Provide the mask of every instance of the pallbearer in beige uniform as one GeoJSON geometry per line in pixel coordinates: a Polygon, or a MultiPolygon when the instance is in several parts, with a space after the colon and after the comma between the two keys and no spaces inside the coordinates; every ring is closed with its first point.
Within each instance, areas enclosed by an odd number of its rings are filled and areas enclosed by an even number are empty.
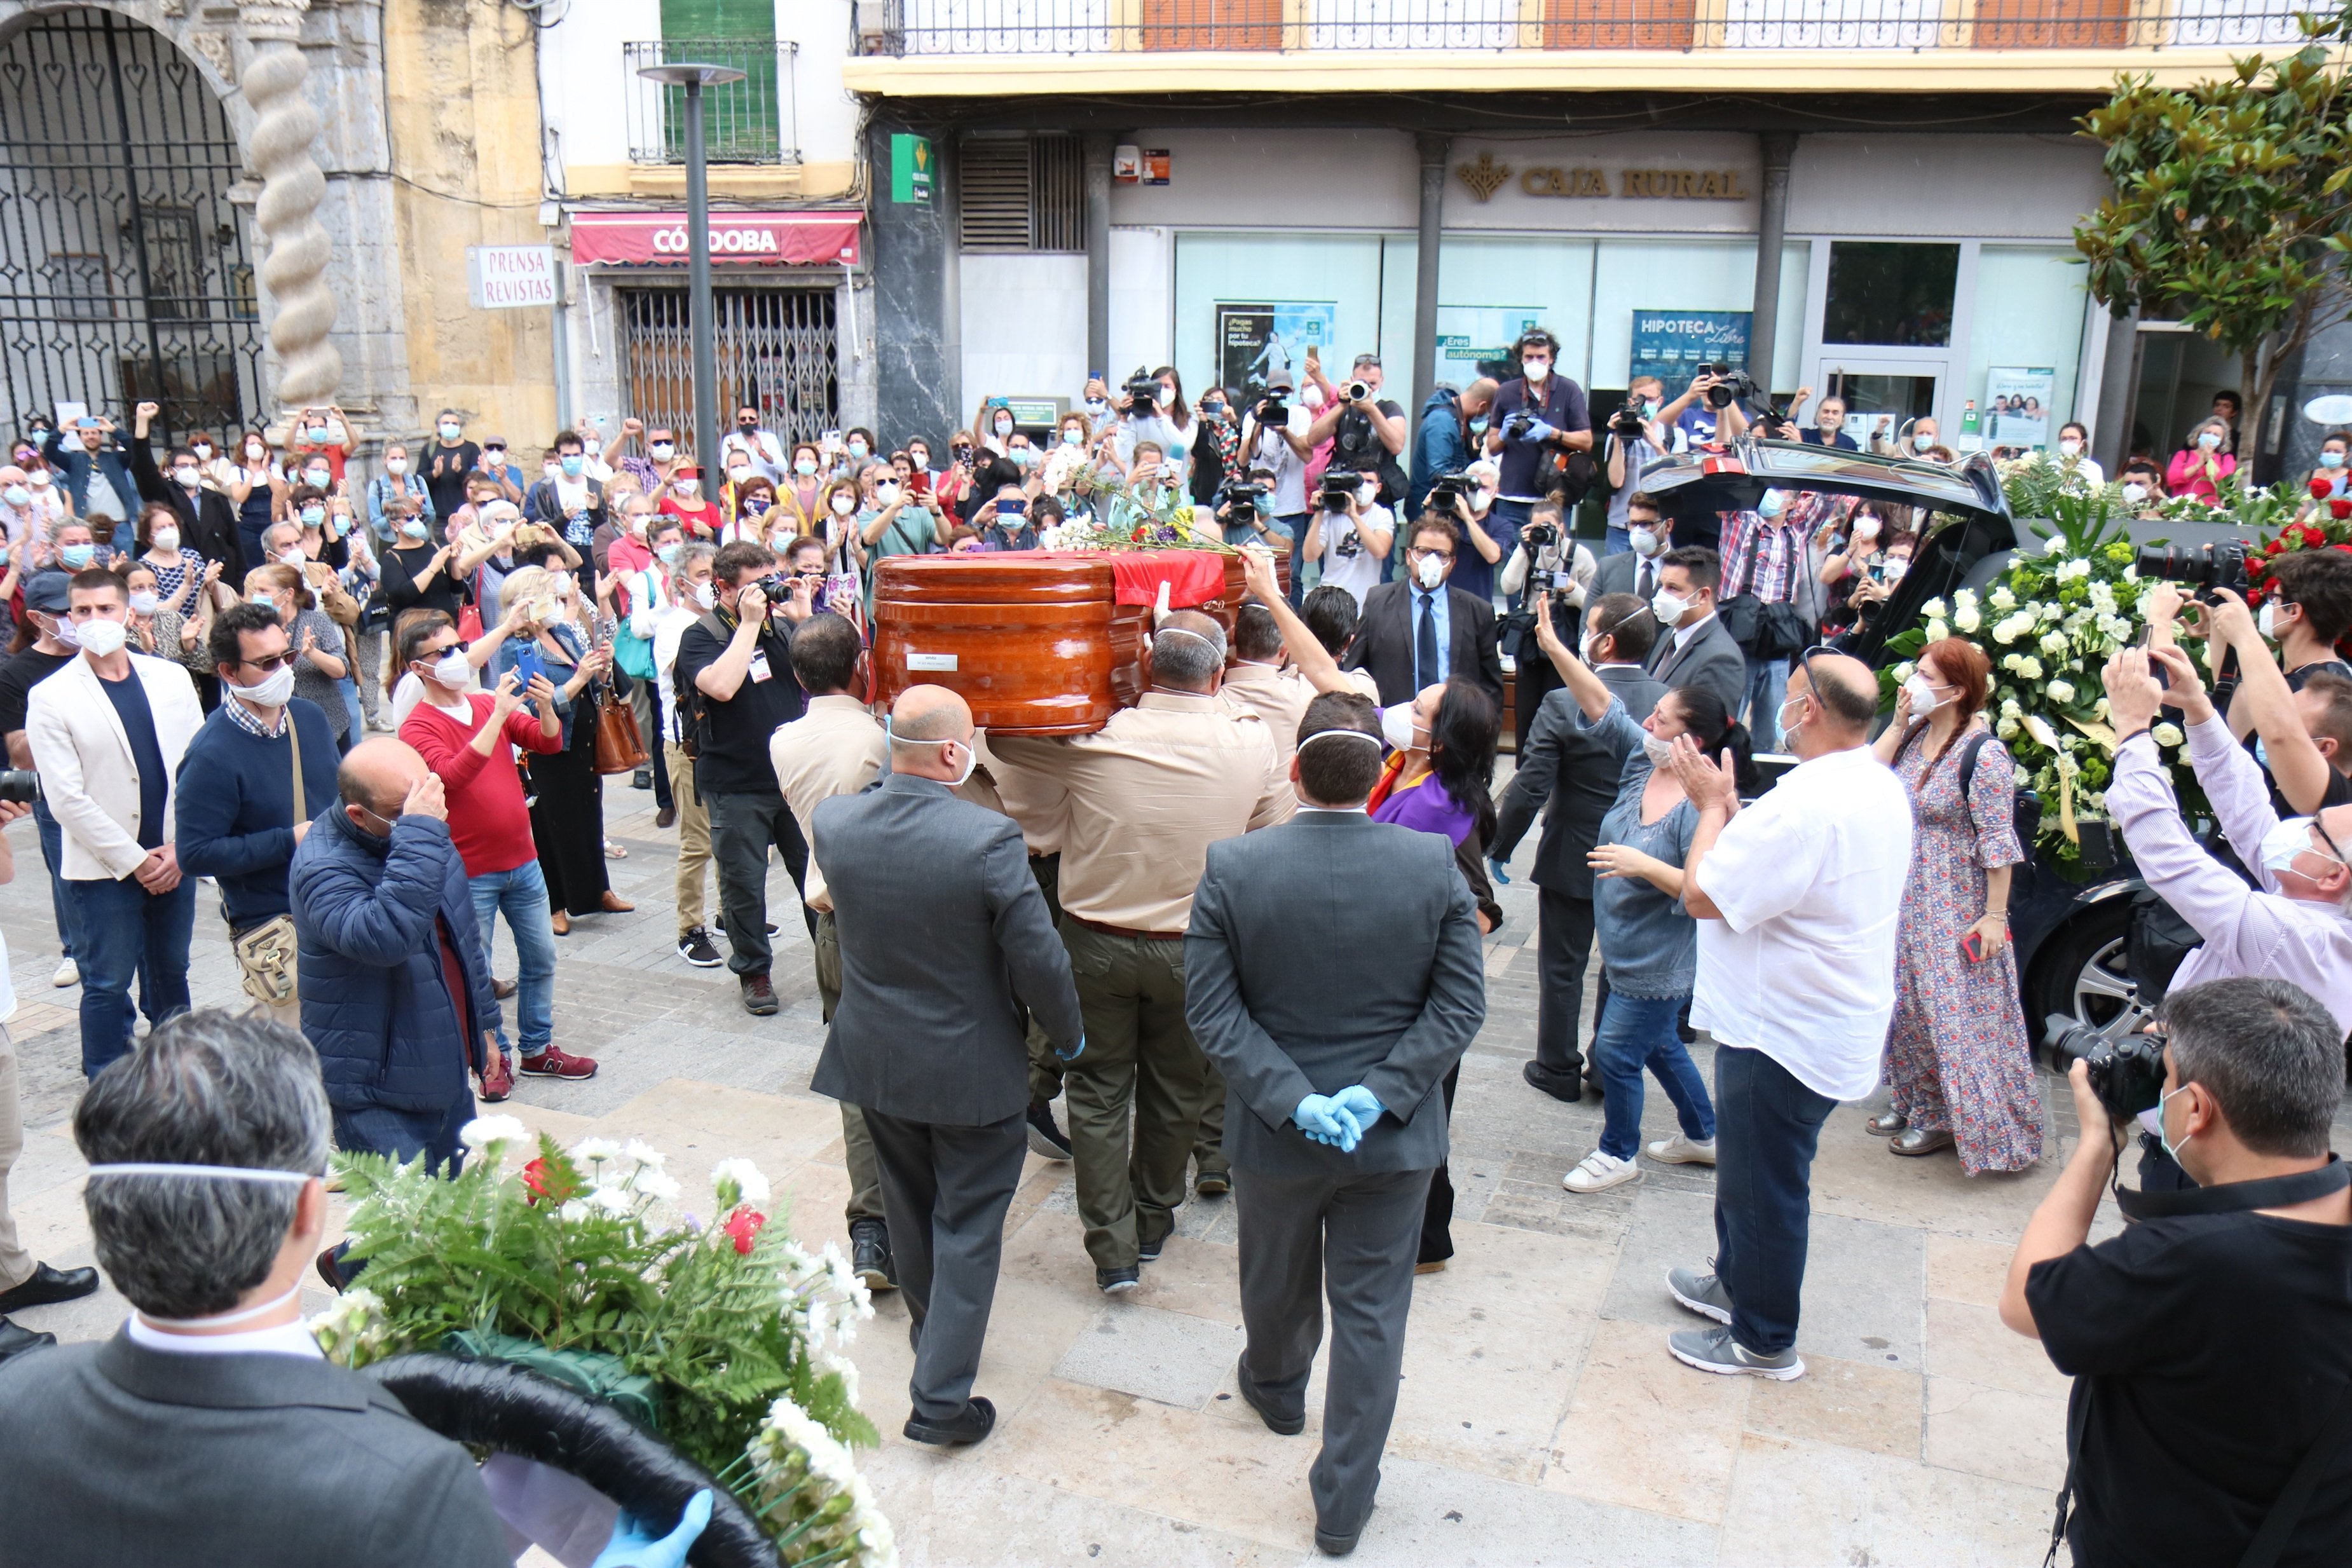
{"type": "MultiPolygon", "coordinates": [[[[841,996],[841,961],[832,902],[815,857],[812,820],[818,802],[834,796],[860,793],[884,770],[888,751],[885,728],[856,695],[865,689],[862,642],[854,624],[836,614],[809,616],[792,639],[793,673],[811,697],[803,717],[777,727],[770,743],[770,756],[782,793],[812,852],[804,883],[804,898],[816,915],[813,939],[815,972],[825,1021],[830,1023],[841,996]]],[[[870,1289],[889,1289],[895,1284],[888,1233],[873,1144],[859,1107],[843,1101],[840,1105],[851,1191],[845,1212],[852,1239],[853,1267],[870,1289]]]]}
{"type": "Polygon", "coordinates": [[[1297,804],[1276,744],[1264,723],[1234,716],[1217,699],[1225,664],[1225,635],[1212,618],[1182,611],[1164,621],[1145,659],[1145,695],[1096,734],[1064,739],[992,737],[991,752],[1013,768],[1060,783],[1066,812],[1060,879],[1063,935],[1085,1015],[1087,1051],[1064,1074],[1086,1244],[1107,1293],[1133,1289],[1139,1262],[1157,1258],[1185,1194],[1186,1167],[1213,1076],[1185,1022],[1183,938],[1209,843],[1288,819],[1297,804]]]}

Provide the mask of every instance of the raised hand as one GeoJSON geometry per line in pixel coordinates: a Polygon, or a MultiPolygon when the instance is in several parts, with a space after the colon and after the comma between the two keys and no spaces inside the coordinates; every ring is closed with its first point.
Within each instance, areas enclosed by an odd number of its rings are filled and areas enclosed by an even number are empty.
{"type": "Polygon", "coordinates": [[[428,771],[411,786],[404,800],[403,814],[438,821],[446,821],[446,791],[442,781],[437,774],[428,771]]]}

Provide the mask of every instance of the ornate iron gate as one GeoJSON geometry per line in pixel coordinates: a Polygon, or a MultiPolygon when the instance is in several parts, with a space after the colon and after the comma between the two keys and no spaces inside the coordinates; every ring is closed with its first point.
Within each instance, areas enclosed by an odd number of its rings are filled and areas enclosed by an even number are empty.
{"type": "Polygon", "coordinates": [[[82,402],[128,425],[133,403],[150,398],[163,404],[159,440],[176,440],[192,429],[223,431],[257,421],[262,408],[262,349],[254,270],[247,247],[245,218],[229,201],[244,162],[223,108],[194,63],[157,33],[105,11],[83,9],[43,16],[0,45],[0,386],[11,421],[65,401],[82,402]]]}
{"type": "MultiPolygon", "coordinates": [[[[731,430],[735,410],[747,404],[761,408],[764,424],[786,441],[814,440],[839,423],[835,293],[831,288],[715,288],[717,427],[731,430]]],[[[683,288],[618,289],[616,299],[624,349],[625,411],[643,420],[648,428],[666,425],[685,433],[692,429],[692,371],[688,295],[683,288]]]]}

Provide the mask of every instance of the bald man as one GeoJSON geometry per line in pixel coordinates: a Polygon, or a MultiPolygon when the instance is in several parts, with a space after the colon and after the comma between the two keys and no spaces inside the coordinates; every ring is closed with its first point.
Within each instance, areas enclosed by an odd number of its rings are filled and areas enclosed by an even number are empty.
{"type": "Polygon", "coordinates": [[[1215,1131],[1222,1127],[1224,1089],[1187,1025],[1184,938],[1210,843],[1289,819],[1297,806],[1280,748],[1262,721],[1235,716],[1218,700],[1227,660],[1224,632],[1213,618],[1189,610],[1169,615],[1146,650],[1143,696],[1095,734],[1063,739],[992,736],[990,750],[999,763],[1058,783],[1063,811],[1062,931],[1085,1009],[1089,1051],[1064,1074],[1079,1210],[1099,1290],[1113,1295],[1138,1288],[1140,1264],[1157,1259],[1186,1195],[1186,1167],[1200,1140],[1202,1189],[1226,1190],[1230,1170],[1215,1131]]]}
{"type": "Polygon", "coordinates": [[[1010,818],[952,794],[975,767],[973,718],[962,697],[940,686],[913,685],[892,707],[888,774],[872,789],[820,800],[811,811],[813,857],[832,903],[840,964],[840,992],[812,1088],[862,1111],[875,1155],[898,1283],[908,1306],[916,1351],[906,1437],[926,1444],[973,1444],[993,1428],[994,1406],[971,1392],[992,1302],[1005,1215],[1023,1167],[1030,1099],[1026,1023],[1015,1005],[1027,1009],[1065,1060],[1080,1058],[1085,1044],[1080,1004],[1017,825],[1010,818]]]}
{"type": "Polygon", "coordinates": [[[1691,1020],[1714,1039],[1717,1147],[1715,1270],[1672,1269],[1668,1291],[1681,1305],[1713,1323],[1670,1335],[1670,1353],[1700,1371],[1791,1380],[1805,1371],[1794,1348],[1809,1231],[1810,1173],[1821,1125],[1835,1104],[1872,1093],[1893,1009],[1896,922],[1911,851],[1911,809],[1904,788],[1865,744],[1878,701],[1872,670],[1853,657],[1809,650],[1792,670],[1776,727],[1801,764],[1751,806],[1740,807],[1726,755],[1719,767],[1685,737],[1676,741],[1673,765],[1699,816],[1684,865],[1684,904],[1697,920],[1697,966],[1691,1020]]]}
{"type": "MultiPolygon", "coordinates": [[[[485,1071],[494,1059],[499,1009],[478,937],[470,883],[448,829],[443,786],[415,749],[397,738],[378,737],[355,747],[337,770],[338,803],[321,813],[295,852],[290,869],[290,911],[296,928],[303,1032],[319,1053],[338,1146],[409,1159],[422,1152],[432,1167],[456,1170],[464,1157],[457,1133],[475,1113],[468,1071],[485,1071]]],[[[331,1261],[321,1267],[340,1287],[331,1261]]]]}

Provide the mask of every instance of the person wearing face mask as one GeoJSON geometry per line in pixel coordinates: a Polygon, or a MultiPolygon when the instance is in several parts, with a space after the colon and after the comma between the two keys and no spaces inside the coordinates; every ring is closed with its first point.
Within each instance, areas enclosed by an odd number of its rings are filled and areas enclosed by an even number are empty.
{"type": "Polygon", "coordinates": [[[1671,690],[1701,684],[1709,687],[1728,713],[1738,714],[1747,691],[1747,658],[1717,613],[1717,598],[1721,580],[1720,559],[1713,549],[1685,545],[1675,548],[1658,558],[1658,588],[1649,602],[1662,630],[1647,663],[1648,673],[1671,690]]]}
{"type": "Polygon", "coordinates": [[[878,449],[872,433],[861,426],[847,432],[836,453],[835,475],[859,475],[877,455],[878,449]]]}
{"type": "Polygon", "coordinates": [[[2216,417],[2200,422],[2190,432],[2187,444],[2174,455],[2165,473],[2165,485],[2168,494],[2195,496],[2210,503],[2218,499],[2217,482],[2236,473],[2237,459],[2228,449],[2231,432],[2225,421],[2216,417]]]}
{"type": "MultiPolygon", "coordinates": [[[[1121,465],[1134,475],[1139,461],[1136,455],[1139,444],[1148,443],[1160,450],[1162,463],[1173,470],[1166,476],[1166,484],[1179,494],[1188,494],[1192,455],[1201,432],[1197,413],[1187,406],[1180,376],[1172,366],[1162,366],[1151,373],[1153,391],[1149,401],[1129,397],[1123,388],[1110,394],[1110,402],[1120,413],[1111,430],[1121,465]]],[[[1102,388],[1100,382],[1089,382],[1089,396],[1102,388]]],[[[1402,431],[1399,424],[1400,450],[1402,431]]]]}
{"type": "MultiPolygon", "coordinates": [[[[236,510],[227,496],[205,485],[204,460],[191,447],[175,448],[169,456],[171,470],[168,478],[158,471],[148,436],[149,426],[159,412],[158,404],[151,402],[137,404],[132,436],[127,446],[129,467],[139,497],[144,505],[165,504],[176,516],[181,539],[201,561],[219,560],[235,581],[247,564],[243,559],[236,510]]],[[[143,506],[138,528],[147,527],[143,506]]]]}
{"type": "Polygon", "coordinates": [[[855,479],[827,480],[819,498],[820,523],[810,530],[812,536],[822,538],[826,545],[827,594],[830,600],[837,584],[846,585],[844,591],[857,596],[863,595],[866,556],[862,529],[858,524],[859,500],[858,488],[855,479]]]}
{"type": "Polygon", "coordinates": [[[82,988],[80,1014],[83,1070],[92,1077],[129,1049],[137,1015],[128,995],[135,975],[151,1027],[188,1006],[187,959],[196,883],[184,878],[177,858],[173,799],[179,765],[204,720],[194,686],[184,667],[130,653],[128,590],[113,572],[93,569],[76,573],[68,590],[79,657],[30,689],[26,716],[26,738],[46,803],[63,831],[61,867],[75,915],[75,936],[82,988]]]}
{"type": "Polygon", "coordinates": [[[1521,375],[1503,383],[1496,392],[1485,444],[1486,453],[1501,458],[1497,499],[1487,528],[1507,550],[1514,546],[1534,504],[1556,487],[1561,456],[1570,452],[1590,453],[1594,443],[1584,389],[1557,371],[1558,341],[1549,332],[1538,327],[1524,332],[1513,347],[1511,357],[1521,368],[1521,375]]]}
{"type": "MultiPolygon", "coordinates": [[[[24,584],[25,628],[32,634],[30,643],[0,663],[0,738],[4,738],[7,767],[29,769],[33,764],[26,727],[30,690],[77,659],[78,646],[68,612],[70,575],[62,570],[31,570],[24,584]]],[[[62,863],[63,831],[44,800],[35,800],[33,809],[43,861],[49,878],[53,920],[62,958],[52,977],[53,986],[62,989],[79,984],[74,905],[68,900],[62,863]]]]}
{"type": "Polygon", "coordinates": [[[679,838],[674,895],[677,925],[677,953],[691,967],[714,969],[725,962],[711,941],[706,920],[710,842],[709,810],[700,797],[695,760],[688,749],[694,738],[692,716],[683,713],[675,682],[675,664],[685,631],[717,604],[712,577],[715,548],[685,541],[666,563],[668,570],[664,600],[643,624],[650,638],[665,762],[679,838]]]}
{"type": "MultiPolygon", "coordinates": [[[[721,507],[728,519],[721,529],[719,544],[730,543],[740,538],[767,545],[782,515],[778,510],[774,486],[763,476],[748,473],[740,481],[730,479],[721,507]]],[[[791,534],[774,536],[777,543],[791,534]]]]}
{"type": "Polygon", "coordinates": [[[184,873],[216,879],[225,919],[256,1010],[291,1029],[300,1028],[291,936],[289,874],[295,851],[334,799],[339,752],[326,714],[316,703],[295,694],[295,664],[299,656],[274,610],[246,602],[224,611],[214,622],[207,649],[224,699],[187,747],[176,796],[177,841],[184,873]]]}
{"type": "Polygon", "coordinates": [[[667,711],[655,662],[655,640],[665,616],[674,612],[677,595],[672,579],[684,545],[683,528],[672,519],[663,519],[659,528],[648,528],[653,517],[646,498],[632,495],[625,504],[633,509],[625,517],[632,537],[616,542],[611,560],[614,571],[623,573],[622,609],[612,645],[614,664],[631,679],[631,706],[652,754],[649,782],[655,795],[657,829],[669,829],[677,821],[676,799],[661,737],[667,732],[667,711]]]}
{"type": "Polygon", "coordinates": [[[1933,416],[1925,415],[1905,423],[1899,440],[1896,436],[1897,423],[1895,414],[1883,414],[1878,417],[1873,430],[1870,448],[1875,455],[1898,458],[1925,458],[1939,443],[1939,425],[1933,416]]]}
{"type": "Polygon", "coordinates": [[[870,465],[860,476],[866,503],[856,514],[856,531],[866,574],[861,601],[866,614],[871,616],[876,565],[893,556],[933,553],[947,548],[953,529],[935,493],[909,494],[899,483],[893,471],[879,465],[870,465]]]}
{"type": "Polygon", "coordinates": [[[983,526],[979,537],[978,549],[984,551],[1009,551],[1038,549],[1038,527],[1029,515],[1029,501],[1015,486],[1002,486],[993,506],[982,515],[983,526]]]}
{"type": "Polygon", "coordinates": [[[286,627],[295,653],[296,692],[325,712],[340,756],[352,746],[350,711],[344,701],[341,682],[350,674],[350,662],[341,628],[322,609],[299,568],[276,563],[249,572],[246,585],[249,602],[268,602],[286,627]]]}
{"type": "Polygon", "coordinates": [[[1492,378],[1480,377],[1460,391],[1442,383],[1436,386],[1421,412],[1414,435],[1405,497],[1408,515],[1420,515],[1432,486],[1440,476],[1463,472],[1477,455],[1497,384],[1492,378]]]}
{"type": "Polygon", "coordinates": [[[536,651],[553,687],[561,745],[554,752],[528,757],[524,765],[531,830],[555,936],[569,935],[572,920],[602,913],[628,913],[635,907],[610,887],[601,779],[594,770],[595,716],[613,664],[609,648],[593,642],[579,622],[577,585],[561,568],[522,567],[505,580],[500,603],[510,618],[520,610],[525,618],[484,673],[491,681],[511,670],[525,649],[536,651]]]}
{"type": "Polygon", "coordinates": [[[585,446],[578,432],[567,430],[559,435],[552,450],[555,470],[533,488],[524,508],[526,517],[551,529],[570,548],[580,569],[581,588],[593,595],[595,588],[593,569],[584,564],[591,553],[595,534],[607,519],[604,485],[586,474],[585,446]]]}
{"type": "Polygon", "coordinates": [[[1613,792],[1582,856],[1591,873],[1589,930],[1597,931],[1606,982],[1597,1008],[1591,1057],[1604,1090],[1605,1122],[1597,1148],[1562,1178],[1565,1189],[1584,1195],[1639,1180],[1644,1071],[1657,1078],[1675,1110],[1679,1133],[1645,1147],[1654,1164],[1714,1164],[1716,1123],[1712,1102],[1679,1034],[1678,1019],[1689,1002],[1696,974],[1696,923],[1680,904],[1684,861],[1698,816],[1667,759],[1683,734],[1712,755],[1729,750],[1744,786],[1757,788],[1744,731],[1702,686],[1668,693],[1649,681],[1631,691],[1654,623],[1644,604],[1630,598],[1596,604],[1579,653],[1549,635],[1543,649],[1562,679],[1565,733],[1599,747],[1601,788],[1613,792]]]}
{"type": "Polygon", "coordinates": [[[780,437],[764,426],[760,408],[750,403],[738,408],[734,426],[721,440],[720,455],[724,465],[739,455],[747,460],[753,473],[773,484],[781,484],[788,471],[780,437]]]}
{"type": "MultiPolygon", "coordinates": [[[[1331,497],[1331,481],[1348,472],[1335,467],[1313,502],[1300,552],[1304,562],[1321,564],[1320,581],[1346,590],[1361,603],[1381,581],[1383,565],[1394,545],[1395,528],[1393,516],[1378,501],[1381,483],[1376,467],[1354,474],[1356,483],[1335,504],[1331,497]]],[[[1119,525],[1115,512],[1114,529],[1119,525]]]]}
{"type": "Polygon", "coordinates": [[[2352,1210],[2344,1166],[2328,1149],[2344,1084],[2342,1023],[2294,982],[2243,977],[2173,989],[2158,1015],[2164,1071],[2154,1121],[2196,1183],[2187,1193],[2118,1192],[2126,1225],[2096,1245],[2089,1238],[2109,1181],[2118,1122],[2078,1060],[2069,1075],[2082,1130],[2072,1158],[2027,1225],[2009,1265],[1998,1312],[2009,1329],[2040,1342],[2054,1368],[2074,1377],[2068,1494],[2062,1492],[2058,1516],[2076,1563],[2335,1563],[2352,1542],[2352,1510],[2342,1483],[2346,1413],[2352,1400],[2352,1210]]]}
{"type": "Polygon", "coordinates": [[[1745,700],[1754,746],[1764,752],[1777,749],[1778,736],[1772,721],[1788,680],[1790,655],[1813,640],[1820,617],[1806,612],[1817,597],[1809,546],[1821,505],[1836,499],[1816,492],[1796,494],[1767,488],[1753,509],[1732,514],[1725,536],[1721,600],[1726,625],[1743,652],[1745,700]]]}
{"type": "Polygon", "coordinates": [[[2081,494],[2094,494],[2105,485],[2104,469],[2091,455],[2087,428],[2079,422],[2070,421],[2061,425],[2055,450],[2047,460],[2053,462],[2063,476],[2067,488],[2081,494]]]}
{"type": "Polygon", "coordinates": [[[467,501],[466,484],[468,477],[481,469],[481,447],[465,436],[463,416],[456,409],[444,409],[438,413],[434,439],[425,447],[419,468],[431,501],[430,517],[449,518],[467,501]]]}
{"type": "Polygon", "coordinates": [[[1885,1050],[1891,1108],[1865,1124],[1896,1155],[1915,1156],[1955,1147],[1966,1173],[2025,1170],[2042,1157],[2044,1122],[2007,917],[2014,869],[2028,854],[2014,827],[2015,764],[1983,716],[1991,682],[1991,660],[1974,643],[1951,636],[1924,647],[1896,696],[1894,719],[1873,746],[1910,796],[1915,821],[1912,861],[1904,893],[1895,973],[1896,999],[1885,1050]]]}
{"type": "Polygon", "coordinates": [[[138,491],[127,466],[128,454],[113,421],[100,417],[91,422],[92,428],[73,430],[70,440],[64,429],[51,429],[41,451],[44,461],[60,476],[71,515],[90,518],[103,516],[120,519],[129,517],[138,491]]]}
{"type": "MultiPolygon", "coordinates": [[[[367,522],[379,548],[389,548],[396,538],[396,529],[387,512],[388,504],[400,497],[411,501],[429,522],[437,517],[431,483],[418,472],[405,443],[388,442],[383,455],[383,472],[369,480],[365,498],[367,522]]],[[[462,495],[462,485],[451,487],[462,495]]]]}
{"type": "Polygon", "coordinates": [[[1657,499],[1645,492],[1628,497],[1625,513],[1628,549],[1601,558],[1589,590],[1590,596],[1626,592],[1646,604],[1658,590],[1661,558],[1675,546],[1675,519],[1662,514],[1657,499]]]}
{"type": "MultiPolygon", "coordinates": [[[[2262,581],[2263,601],[2259,613],[2251,612],[2233,592],[2220,604],[2200,608],[2213,634],[2239,649],[2241,670],[2248,673],[2240,691],[2252,684],[2252,669],[2257,663],[2281,671],[2285,690],[2298,696],[2315,676],[2352,677],[2352,666],[2336,651],[2352,628],[2352,554],[2337,549],[2290,551],[2273,559],[2262,581]]],[[[2254,705],[2232,702],[2229,716],[2231,731],[2242,739],[2256,731],[2254,705]]],[[[2177,613],[2180,606],[2176,593],[2163,601],[2168,612],[2177,613]]]]}
{"type": "Polygon", "coordinates": [[[657,511],[680,521],[690,539],[715,543],[723,519],[719,509],[702,491],[702,476],[690,462],[681,461],[674,465],[658,493],[657,511]]]}
{"type": "Polygon", "coordinates": [[[21,465],[0,465],[0,546],[7,547],[13,557],[28,561],[34,550],[47,541],[48,519],[37,506],[27,472],[21,465]]]}
{"type": "MultiPolygon", "coordinates": [[[[226,573],[219,564],[210,563],[198,552],[184,546],[179,513],[163,504],[151,503],[142,510],[137,528],[137,541],[142,548],[140,561],[153,573],[159,606],[194,620],[215,599],[215,586],[226,573]]],[[[222,606],[235,601],[225,590],[216,594],[222,606]]]]}
{"type": "Polygon", "coordinates": [[[1811,1171],[1822,1126],[1838,1102],[1862,1099],[1874,1089],[1893,1006],[1896,931],[1912,836],[1910,804],[1900,783],[1866,745],[1877,711],[1877,675],[1859,659],[1808,648],[1794,667],[1776,727],[1801,763],[1751,805],[1740,803],[1732,758],[1705,758],[1689,735],[1676,738],[1670,762],[1698,816],[1684,861],[1683,906],[1699,921],[1691,1021],[1716,1041],[1717,1172],[1715,1268],[1671,1270],[1667,1291],[1679,1306],[1718,1325],[1669,1335],[1668,1351],[1705,1373],[1790,1380],[1806,1370],[1795,1348],[1809,1237],[1811,1171]]]}
{"type": "MultiPolygon", "coordinates": [[[[814,443],[795,443],[788,464],[776,481],[778,506],[797,532],[821,533],[824,520],[823,494],[824,486],[820,457],[814,443]]],[[[922,462],[928,464],[927,449],[922,462]]]]}
{"type": "Polygon", "coordinates": [[[262,535],[276,515],[284,481],[271,457],[269,444],[261,430],[249,430],[238,437],[234,455],[237,476],[228,487],[228,497],[236,509],[239,564],[247,570],[263,561],[262,535]]]}
{"type": "MultiPolygon", "coordinates": [[[[1197,507],[1212,508],[1217,494],[1228,476],[1236,472],[1240,451],[1240,423],[1232,399],[1224,388],[1212,387],[1203,394],[1197,407],[1197,432],[1191,453],[1192,464],[1186,486],[1197,507]]],[[[1077,415],[1080,424],[1076,449],[1084,452],[1087,438],[1083,415],[1077,415]]]]}
{"type": "Polygon", "coordinates": [[[2161,469],[2149,458],[2134,457],[2126,461],[2119,476],[2122,504],[2128,515],[2145,518],[2159,516],[2162,502],[2168,497],[2161,469]]]}
{"type": "Polygon", "coordinates": [[[1710,371],[1701,370],[1680,395],[1664,406],[1655,416],[1658,422],[1679,432],[1684,450],[1696,446],[1717,446],[1737,439],[1749,431],[1749,419],[1736,397],[1718,408],[1712,405],[1707,394],[1727,379],[1710,371]]]}
{"type": "Polygon", "coordinates": [[[2337,430],[2329,432],[2323,439],[2315,463],[2308,476],[2308,491],[2314,498],[2306,504],[2299,517],[2316,509],[2322,498],[2342,497],[2347,494],[2347,485],[2352,485],[2352,468],[2347,468],[2347,453],[2352,453],[2352,432],[2337,430]]]}
{"type": "Polygon", "coordinates": [[[1456,551],[1464,547],[1453,521],[1429,514],[1413,524],[1407,545],[1404,580],[1378,584],[1364,596],[1356,636],[1342,662],[1346,669],[1368,671],[1377,685],[1384,706],[1410,702],[1417,692],[1458,672],[1476,681],[1500,706],[1503,689],[1495,612],[1491,603],[1449,585],[1456,551]]]}
{"type": "MultiPolygon", "coordinates": [[[[568,1081],[593,1077],[597,1063],[552,1046],[555,955],[547,884],[541,872],[516,751],[536,758],[555,754],[564,743],[555,686],[543,673],[523,684],[510,666],[489,693],[474,690],[475,670],[452,622],[428,614],[404,625],[400,639],[401,662],[421,678],[425,695],[402,723],[399,737],[448,789],[448,831],[469,885],[469,921],[451,929],[471,939],[472,956],[488,984],[492,922],[503,913],[516,945],[518,966],[516,1072],[568,1081]]],[[[509,1043],[492,1006],[487,1029],[497,1047],[481,1068],[486,1096],[504,1098],[509,1043]]]]}
{"type": "Polygon", "coordinates": [[[1612,425],[1607,440],[1604,473],[1611,490],[1602,556],[1603,559],[1629,549],[1628,511],[1633,496],[1640,492],[1640,475],[1645,467],[1685,448],[1687,438],[1682,429],[1663,418],[1663,383],[1655,376],[1636,377],[1627,394],[1624,410],[1641,421],[1642,434],[1628,438],[1612,425]]]}
{"type": "Polygon", "coordinates": [[[322,464],[330,473],[327,484],[340,490],[343,483],[346,464],[362,438],[361,432],[339,406],[304,409],[291,423],[287,446],[289,456],[308,468],[322,464]]]}

